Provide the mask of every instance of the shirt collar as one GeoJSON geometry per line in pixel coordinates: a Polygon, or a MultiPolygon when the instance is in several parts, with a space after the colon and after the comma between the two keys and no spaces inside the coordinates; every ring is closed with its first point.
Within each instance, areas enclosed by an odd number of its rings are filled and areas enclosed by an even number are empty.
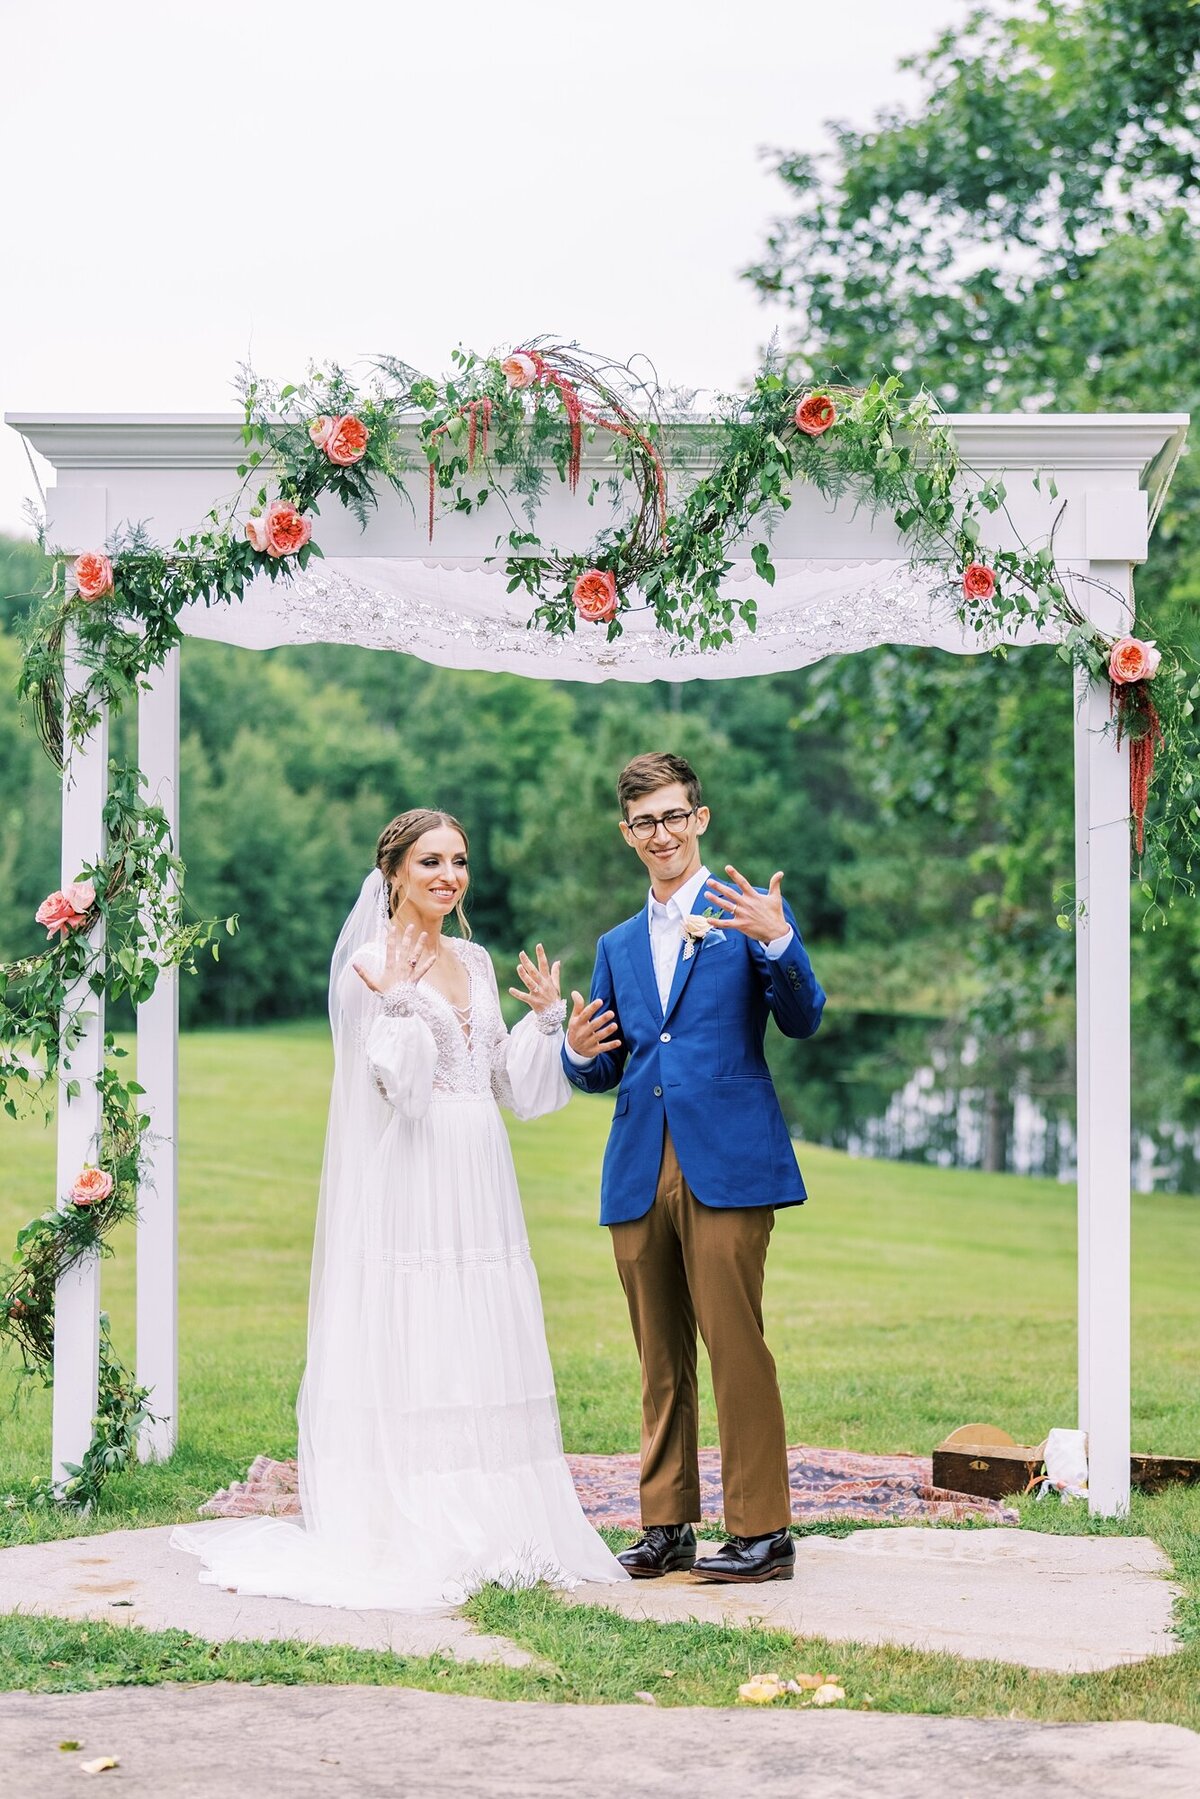
{"type": "Polygon", "coordinates": [[[693,877],[673,894],[667,902],[658,902],[651,890],[648,896],[648,914],[651,919],[655,917],[684,917],[691,913],[701,890],[710,877],[710,871],[703,864],[693,877]]]}

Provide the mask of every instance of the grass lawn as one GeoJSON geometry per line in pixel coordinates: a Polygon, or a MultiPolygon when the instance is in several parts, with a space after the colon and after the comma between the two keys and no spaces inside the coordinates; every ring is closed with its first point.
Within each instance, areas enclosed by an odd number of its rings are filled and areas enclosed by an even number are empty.
{"type": "MultiPolygon", "coordinates": [[[[801,1154],[813,1200],[778,1219],[768,1268],[767,1311],[792,1441],[875,1450],[928,1450],[954,1425],[987,1419],[1029,1442],[1074,1418],[1074,1190],[1053,1183],[860,1161],[812,1147],[801,1154]]],[[[810,1645],[699,1626],[655,1627],[574,1610],[545,1595],[485,1593],[472,1604],[482,1622],[527,1644],[543,1661],[537,1673],[471,1669],[291,1646],[197,1646],[114,1627],[12,1619],[0,1627],[0,1685],[89,1685],[160,1678],[379,1679],[506,1696],[612,1699],[649,1687],[665,1702],[728,1703],[750,1663],[843,1670],[849,1694],[899,1709],[1060,1717],[1160,1717],[1200,1727],[1200,1490],[1136,1501],[1128,1528],[1157,1536],[1190,1589],[1178,1623],[1192,1645],[1177,1657],[1104,1677],[1035,1676],[901,1651],[810,1645]]],[[[114,1482],[87,1531],[186,1518],[215,1487],[241,1475],[255,1453],[294,1453],[294,1396],[302,1365],[308,1262],[328,1077],[326,1033],[317,1025],[247,1033],[194,1033],[182,1044],[181,1448],[168,1465],[138,1469],[114,1482]]],[[[597,1182],[609,1102],[577,1098],[563,1115],[511,1129],[558,1378],[564,1440],[576,1452],[637,1449],[639,1388],[634,1352],[606,1234],[595,1226],[597,1182]]],[[[1196,1455],[1200,1441],[1199,1200],[1177,1195],[1134,1197],[1134,1446],[1141,1450],[1196,1455]]],[[[53,1194],[53,1140],[38,1125],[1,1124],[0,1248],[53,1194]]],[[[0,1369],[0,1494],[49,1469],[48,1396],[0,1369]]],[[[104,1267],[104,1298],[119,1349],[132,1356],[133,1233],[104,1267]]],[[[11,1542],[80,1531],[80,1521],[13,1511],[0,1515],[0,1539],[11,1542]]],[[[1096,1529],[1074,1508],[1024,1506],[1027,1523],[1040,1529],[1096,1529]]],[[[716,1442],[715,1415],[706,1389],[701,1440],[716,1442]]]]}

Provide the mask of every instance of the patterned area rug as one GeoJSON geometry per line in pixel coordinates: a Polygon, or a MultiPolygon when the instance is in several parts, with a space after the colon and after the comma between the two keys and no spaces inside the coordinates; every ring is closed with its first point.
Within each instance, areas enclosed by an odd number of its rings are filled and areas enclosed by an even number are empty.
{"type": "MultiPolygon", "coordinates": [[[[912,1455],[880,1456],[798,1446],[788,1449],[794,1523],[839,1519],[916,1521],[950,1523],[975,1518],[1006,1524],[1018,1522],[1018,1512],[998,1501],[933,1487],[931,1458],[912,1455]]],[[[566,1457],[584,1510],[592,1523],[633,1530],[640,1527],[638,1491],[639,1460],[636,1455],[573,1455],[566,1457]]],[[[296,1464],[257,1457],[244,1480],[219,1491],[199,1509],[204,1516],[231,1518],[259,1515],[298,1516],[300,1512],[296,1464]]],[[[703,1521],[717,1524],[721,1517],[720,1459],[716,1448],[699,1452],[703,1521]]]]}

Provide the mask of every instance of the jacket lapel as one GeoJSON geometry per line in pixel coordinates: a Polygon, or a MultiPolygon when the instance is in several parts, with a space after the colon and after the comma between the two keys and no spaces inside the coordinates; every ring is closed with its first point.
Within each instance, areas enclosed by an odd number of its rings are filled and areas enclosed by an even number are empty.
{"type": "MultiPolygon", "coordinates": [[[[686,940],[680,946],[663,1020],[665,1024],[669,1019],[698,960],[702,945],[700,940],[695,940],[691,956],[685,958],[686,940]]],[[[702,914],[707,908],[705,894],[706,880],[701,882],[691,908],[692,915],[702,914]]]]}
{"type": "Polygon", "coordinates": [[[663,1015],[650,945],[648,913],[644,910],[629,920],[627,927],[628,938],[627,949],[644,999],[653,1020],[658,1021],[663,1015]]]}

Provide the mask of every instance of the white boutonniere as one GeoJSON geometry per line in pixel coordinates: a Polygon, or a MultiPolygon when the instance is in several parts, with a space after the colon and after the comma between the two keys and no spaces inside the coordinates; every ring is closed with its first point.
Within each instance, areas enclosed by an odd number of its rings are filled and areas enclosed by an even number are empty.
{"type": "Polygon", "coordinates": [[[716,943],[723,941],[723,934],[716,926],[716,916],[711,908],[707,908],[703,914],[690,914],[682,919],[680,928],[683,939],[683,960],[690,959],[695,952],[696,946],[711,935],[716,943]]]}

